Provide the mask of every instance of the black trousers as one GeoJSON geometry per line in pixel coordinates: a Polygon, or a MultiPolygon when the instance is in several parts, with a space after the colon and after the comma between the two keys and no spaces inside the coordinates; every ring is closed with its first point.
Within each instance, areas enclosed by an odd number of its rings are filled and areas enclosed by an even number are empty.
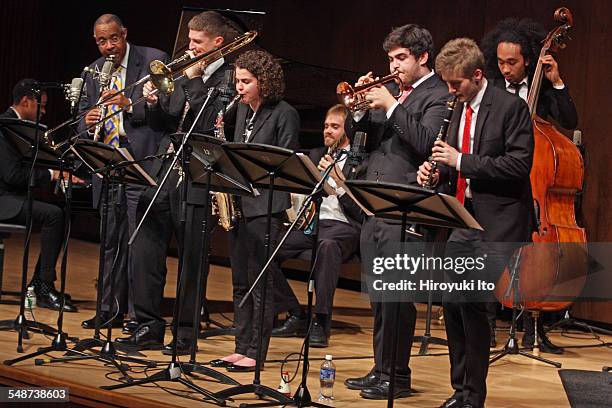
{"type": "MultiPolygon", "coordinates": [[[[200,268],[202,237],[202,222],[205,216],[205,207],[187,204],[186,209],[185,238],[180,228],[181,207],[181,187],[177,188],[177,174],[173,172],[157,198],[132,245],[131,264],[133,273],[135,318],[141,324],[147,324],[157,331],[163,333],[165,322],[162,311],[163,295],[167,272],[166,259],[169,244],[173,234],[177,239],[179,255],[182,259],[183,269],[181,275],[181,296],[175,301],[180,302],[181,313],[179,317],[179,338],[191,339],[194,313],[200,310],[201,300],[196,299],[197,279],[200,268]]],[[[150,187],[143,195],[138,207],[139,220],[143,214],[156,190],[150,187]]],[[[212,217],[209,221],[209,232],[217,223],[212,217]]],[[[206,275],[203,280],[205,285],[206,275]]]]}
{"type": "MultiPolygon", "coordinates": [[[[131,309],[128,305],[133,297],[133,290],[130,267],[128,241],[136,226],[136,210],[143,188],[138,186],[127,186],[122,189],[115,185],[108,191],[108,204],[106,224],[107,226],[104,250],[104,273],[102,285],[102,301],[101,310],[105,312],[112,311],[117,314],[116,306],[120,315],[131,309]],[[111,296],[111,272],[113,277],[113,295],[111,296]]],[[[104,196],[100,204],[101,217],[104,210],[104,196]]]]}
{"type": "MultiPolygon", "coordinates": [[[[33,225],[41,228],[41,241],[40,252],[34,274],[44,282],[52,286],[56,278],[55,266],[60,252],[63,241],[65,228],[64,221],[64,214],[62,209],[56,205],[36,200],[32,202],[32,221],[33,225]]],[[[7,223],[12,223],[25,225],[26,221],[26,202],[19,213],[14,217],[10,219],[1,221],[7,223]]]]}
{"type": "MultiPolygon", "coordinates": [[[[411,302],[371,301],[371,306],[374,314],[373,335],[373,344],[375,363],[374,372],[380,376],[382,380],[388,380],[393,364],[396,368],[396,382],[410,387],[411,374],[409,363],[416,322],[416,306],[411,302]],[[397,331],[398,344],[396,361],[392,361],[393,337],[397,331]],[[394,325],[397,314],[399,314],[399,326],[394,325]]],[[[401,239],[401,225],[387,223],[380,219],[369,217],[364,220],[362,227],[360,243],[361,247],[362,273],[371,277],[373,273],[371,269],[374,257],[392,257],[396,255],[388,248],[396,248],[401,239]]],[[[407,235],[407,241],[415,239],[407,235]]]]}
{"type": "MultiPolygon", "coordinates": [[[[330,316],[332,312],[334,296],[340,274],[342,263],[346,261],[358,250],[360,231],[346,222],[325,219],[319,222],[317,257],[314,266],[314,272],[316,303],[314,309],[315,313],[330,316]]],[[[279,266],[284,261],[295,257],[306,250],[313,249],[313,237],[300,230],[294,230],[289,236],[279,251],[276,259],[279,266]]],[[[274,283],[276,312],[290,311],[299,308],[299,302],[283,273],[274,275],[278,278],[274,283]]]]}
{"type": "MultiPolygon", "coordinates": [[[[266,262],[265,240],[266,230],[266,216],[245,219],[241,218],[237,226],[230,233],[230,257],[232,272],[235,336],[235,352],[256,359],[259,335],[259,325],[263,326],[261,358],[265,361],[275,314],[274,303],[274,283],[280,271],[273,263],[267,273],[266,278],[261,280],[254,291],[242,308],[238,306],[266,262]],[[266,298],[264,303],[262,297],[262,291],[264,284],[266,288],[266,298]],[[259,319],[262,306],[264,310],[264,320],[259,319]]],[[[270,242],[270,255],[282,237],[284,212],[272,215],[270,242]]]]}
{"type": "MultiPolygon", "coordinates": [[[[483,407],[486,397],[486,381],[489,363],[490,331],[489,319],[491,302],[480,299],[471,302],[469,298],[460,299],[455,298],[443,302],[445,324],[449,348],[449,356],[451,368],[451,383],[456,396],[471,404],[475,407],[483,407]]],[[[500,244],[490,244],[482,241],[482,232],[474,230],[454,230],[449,239],[444,257],[455,258],[485,256],[487,260],[487,275],[494,273],[500,275],[512,253],[510,246],[502,248],[500,244]]],[[[462,275],[447,275],[448,279],[467,280],[479,278],[476,274],[466,273],[462,275]]]]}

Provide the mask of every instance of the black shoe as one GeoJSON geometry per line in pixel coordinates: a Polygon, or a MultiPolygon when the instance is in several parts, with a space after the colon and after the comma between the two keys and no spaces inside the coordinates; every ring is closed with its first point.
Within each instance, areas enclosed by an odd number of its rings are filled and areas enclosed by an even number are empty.
{"type": "Polygon", "coordinates": [[[376,374],[370,371],[366,376],[354,378],[347,378],[344,383],[349,389],[356,390],[362,390],[373,386],[378,384],[381,378],[376,374]]]}
{"type": "Polygon", "coordinates": [[[220,359],[215,359],[211,361],[210,362],[211,367],[221,368],[225,368],[233,364],[233,363],[220,359]]]}
{"type": "Polygon", "coordinates": [[[326,348],[329,344],[329,340],[324,328],[319,322],[315,320],[312,327],[309,338],[310,342],[310,346],[316,348],[326,348]]]}
{"type": "Polygon", "coordinates": [[[496,332],[494,327],[491,327],[490,332],[490,348],[494,348],[497,346],[496,337],[496,332]]]}
{"type": "MultiPolygon", "coordinates": [[[[192,340],[185,338],[178,338],[176,348],[177,346],[177,355],[180,356],[186,355],[190,355],[192,351],[192,340]]],[[[162,354],[167,355],[172,355],[172,342],[166,345],[165,345],[162,351],[162,354]]],[[[197,344],[196,346],[196,352],[198,351],[197,344]]]]}
{"type": "Polygon", "coordinates": [[[288,315],[287,319],[286,319],[281,327],[273,329],[271,333],[271,337],[304,337],[306,330],[306,317],[299,317],[295,315],[288,315]]]}
{"type": "Polygon", "coordinates": [[[139,325],[138,321],[131,319],[128,322],[123,325],[122,333],[126,335],[132,335],[138,327],[139,325]]]}
{"type": "Polygon", "coordinates": [[[461,404],[461,408],[475,408],[475,405],[473,405],[470,403],[466,403],[462,405],[461,404]]]}
{"type": "MultiPolygon", "coordinates": [[[[123,325],[123,317],[120,315],[111,320],[111,316],[106,312],[102,312],[100,316],[100,328],[108,328],[108,325],[111,324],[113,328],[121,328],[123,325]]],[[[96,318],[95,316],[87,320],[81,322],[81,326],[86,329],[95,329],[95,322],[96,318]]]]}
{"type": "Polygon", "coordinates": [[[443,404],[438,407],[441,408],[459,408],[463,406],[463,400],[455,397],[456,396],[452,396],[446,400],[443,404]]]}
{"type": "MultiPolygon", "coordinates": [[[[538,339],[539,349],[542,353],[559,354],[564,354],[564,349],[553,344],[550,340],[545,334],[541,334],[538,339]]],[[[533,349],[534,345],[535,336],[531,333],[525,333],[522,339],[522,345],[526,348],[533,349]]]]}
{"type": "MultiPolygon", "coordinates": [[[[43,292],[45,293],[36,294],[37,302],[37,307],[47,308],[53,310],[58,310],[62,307],[61,294],[53,288],[49,288],[43,292]]],[[[78,311],[77,307],[73,304],[71,300],[68,296],[64,296],[63,311],[73,313],[78,311]]]]}
{"type": "MultiPolygon", "coordinates": [[[[364,389],[360,392],[360,396],[367,399],[384,400],[388,398],[390,381],[379,381],[378,384],[364,389]]],[[[411,390],[409,385],[405,384],[396,384],[394,391],[394,399],[409,397],[411,394],[411,390]]]]}
{"type": "Polygon", "coordinates": [[[125,348],[131,350],[159,350],[163,348],[163,331],[153,330],[152,326],[144,324],[138,327],[134,333],[128,337],[115,339],[115,341],[119,347],[125,348]]]}
{"type": "MultiPolygon", "coordinates": [[[[231,364],[226,367],[227,372],[237,372],[241,373],[246,372],[255,372],[256,370],[256,366],[241,366],[233,364],[231,364]]],[[[261,371],[263,371],[263,367],[262,365],[261,371]]]]}

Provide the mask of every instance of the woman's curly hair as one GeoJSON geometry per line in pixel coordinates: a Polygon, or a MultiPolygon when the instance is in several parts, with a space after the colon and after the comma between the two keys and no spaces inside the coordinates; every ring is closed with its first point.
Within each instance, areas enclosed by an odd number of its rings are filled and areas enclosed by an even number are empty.
{"type": "Polygon", "coordinates": [[[234,65],[238,68],[245,69],[257,78],[260,95],[264,104],[277,102],[283,98],[285,88],[283,71],[280,65],[272,55],[267,52],[258,50],[252,50],[242,53],[236,60],[234,65]]]}
{"type": "Polygon", "coordinates": [[[481,42],[481,49],[485,57],[486,65],[486,75],[491,78],[497,78],[502,76],[497,63],[497,47],[499,43],[504,42],[519,44],[521,48],[521,53],[524,59],[530,63],[526,66],[528,78],[532,78],[542,45],[541,42],[546,37],[546,32],[542,26],[533,20],[526,18],[521,19],[513,18],[507,18],[498,23],[493,30],[489,31],[483,38],[481,42]]]}

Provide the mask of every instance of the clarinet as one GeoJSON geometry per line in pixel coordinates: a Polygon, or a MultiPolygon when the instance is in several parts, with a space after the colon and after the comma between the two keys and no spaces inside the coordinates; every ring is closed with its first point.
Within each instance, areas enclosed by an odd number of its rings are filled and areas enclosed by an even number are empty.
{"type": "MultiPolygon", "coordinates": [[[[447,111],[439,131],[436,138],[436,141],[445,141],[446,139],[449,126],[454,109],[457,101],[456,95],[452,100],[447,101],[446,104],[447,111]]],[[[431,155],[429,161],[431,168],[428,179],[424,183],[423,187],[428,189],[432,189],[433,177],[436,171],[438,165],[436,161],[431,158],[431,155]]]]}

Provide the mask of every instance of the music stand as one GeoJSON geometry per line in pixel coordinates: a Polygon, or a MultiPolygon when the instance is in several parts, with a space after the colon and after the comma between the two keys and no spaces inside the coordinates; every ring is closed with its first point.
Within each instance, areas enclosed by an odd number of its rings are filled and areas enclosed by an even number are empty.
{"type": "MultiPolygon", "coordinates": [[[[0,127],[7,142],[21,157],[28,158],[30,163],[34,162],[40,166],[58,167],[57,156],[40,142],[39,133],[47,130],[46,126],[30,121],[13,118],[0,118],[0,127]]],[[[17,352],[23,353],[23,338],[29,338],[28,331],[39,333],[51,336],[57,336],[58,332],[53,328],[44,324],[27,320],[25,316],[25,299],[27,287],[27,280],[29,253],[29,248],[32,226],[32,192],[34,180],[32,175],[33,167],[28,182],[26,205],[26,237],[24,243],[24,251],[22,265],[22,272],[19,315],[13,320],[0,321],[0,330],[16,330],[18,334],[17,352]]],[[[37,117],[39,117],[40,109],[40,92],[37,92],[37,117]]]]}
{"type": "MultiPolygon", "coordinates": [[[[201,255],[197,280],[196,301],[202,299],[202,292],[204,272],[208,273],[209,265],[209,252],[210,240],[207,231],[211,210],[210,191],[246,195],[252,194],[252,190],[247,182],[231,161],[222,147],[223,141],[214,137],[194,133],[190,134],[191,158],[189,164],[189,175],[193,183],[205,185],[204,199],[205,198],[204,210],[205,216],[202,222],[202,231],[203,237],[200,251],[201,255]]],[[[200,308],[195,306],[192,323],[193,331],[190,359],[188,363],[177,362],[176,343],[178,336],[178,325],[183,304],[178,300],[182,297],[184,277],[177,284],[176,300],[179,305],[175,308],[176,314],[173,319],[173,351],[172,360],[169,367],[147,378],[127,383],[101,387],[107,390],[111,390],[162,381],[178,381],[191,388],[191,384],[180,377],[181,373],[189,375],[196,373],[207,375],[229,385],[241,385],[228,376],[196,362],[196,350],[200,320],[200,308]]],[[[197,390],[213,400],[219,405],[224,405],[224,399],[216,397],[210,392],[201,388],[197,390]]],[[[185,134],[179,133],[174,135],[180,140],[185,134]]]]}
{"type": "MultiPolygon", "coordinates": [[[[149,367],[155,367],[156,363],[125,356],[118,355],[112,341],[112,323],[107,326],[106,342],[100,339],[100,312],[102,296],[104,273],[104,249],[107,235],[108,191],[116,182],[119,186],[119,202],[115,203],[115,211],[119,210],[122,205],[123,187],[125,183],[149,186],[156,186],[155,182],[132,157],[126,148],[116,148],[112,146],[90,140],[81,139],[76,141],[69,149],[90,169],[95,176],[102,177],[103,207],[101,223],[100,250],[96,312],[95,330],[93,338],[81,341],[72,349],[68,350],[68,357],[35,360],[36,365],[60,362],[67,362],[92,359],[115,366],[127,380],[131,382],[131,378],[127,373],[126,365],[116,360],[123,360],[145,365],[149,367]],[[83,350],[90,349],[101,346],[101,351],[93,354],[84,353],[83,350]]],[[[114,271],[117,264],[113,263],[107,277],[110,281],[110,298],[114,298],[114,271]]]]}
{"type": "Polygon", "coordinates": [[[62,302],[58,312],[57,329],[57,334],[51,342],[50,346],[41,348],[34,352],[18,358],[4,361],[4,365],[12,365],[16,363],[54,351],[59,351],[63,352],[67,350],[66,338],[75,342],[79,339],[69,337],[63,330],[63,320],[65,296],[65,288],[67,265],[68,247],[70,238],[71,226],[71,214],[72,192],[73,185],[72,181],[72,177],[74,169],[74,162],[73,158],[62,153],[58,158],[60,175],[58,181],[62,186],[64,182],[63,173],[65,164],[67,164],[67,169],[68,174],[67,181],[67,186],[65,190],[65,202],[64,215],[65,229],[63,245],[62,246],[63,250],[60,273],[60,293],[62,302]]]}
{"type": "MultiPolygon", "coordinates": [[[[230,158],[248,181],[256,188],[267,188],[268,196],[268,203],[266,229],[264,245],[265,249],[265,256],[268,261],[243,298],[239,308],[244,304],[260,280],[265,280],[261,287],[261,299],[258,332],[258,342],[255,371],[253,383],[225,389],[215,394],[220,397],[227,398],[236,395],[252,393],[272,398],[276,401],[265,405],[284,405],[292,403],[292,400],[276,390],[261,384],[260,376],[262,360],[261,355],[266,302],[266,291],[267,267],[270,262],[270,240],[272,201],[274,191],[309,193],[321,178],[320,173],[312,163],[308,166],[302,156],[295,154],[292,150],[270,145],[251,143],[226,143],[224,146],[230,158]]],[[[327,193],[334,194],[327,184],[327,193]]]]}
{"type": "MultiPolygon", "coordinates": [[[[482,229],[478,223],[458,200],[454,197],[419,187],[385,182],[357,180],[348,180],[344,183],[347,192],[365,211],[369,215],[394,220],[401,220],[401,236],[400,241],[402,248],[406,240],[406,230],[407,222],[449,228],[467,228],[482,229]]],[[[395,362],[397,358],[398,338],[397,327],[399,327],[399,302],[395,302],[397,309],[395,314],[392,357],[387,406],[392,408],[394,400],[394,395],[396,368],[395,362]]]]}

